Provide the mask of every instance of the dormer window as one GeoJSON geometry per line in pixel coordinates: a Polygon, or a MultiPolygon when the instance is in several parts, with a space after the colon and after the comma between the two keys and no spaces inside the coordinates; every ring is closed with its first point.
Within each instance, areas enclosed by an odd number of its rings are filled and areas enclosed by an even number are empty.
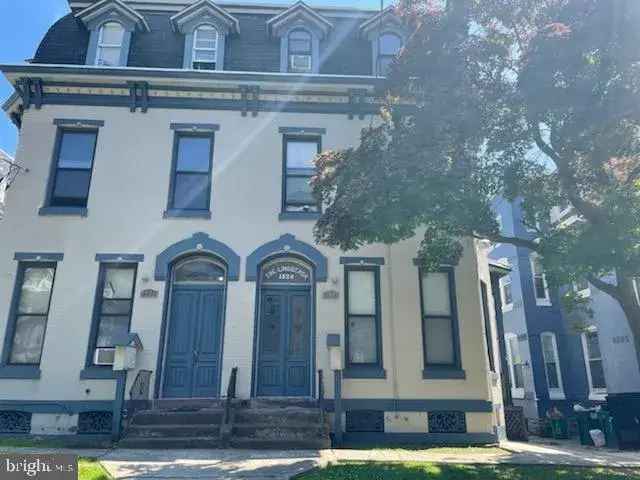
{"type": "Polygon", "coordinates": [[[96,65],[107,66],[121,66],[122,50],[125,31],[121,24],[114,22],[106,22],[100,28],[97,48],[96,61],[96,65]]]}
{"type": "Polygon", "coordinates": [[[300,0],[293,5],[267,21],[267,27],[272,37],[280,40],[280,71],[301,74],[316,74],[320,72],[322,59],[320,53],[320,43],[328,38],[330,32],[334,27],[330,21],[300,0]]]}
{"type": "Polygon", "coordinates": [[[406,26],[398,16],[395,11],[395,7],[391,6],[366,20],[360,27],[360,36],[364,39],[369,40],[371,44],[372,56],[372,74],[378,76],[386,76],[389,72],[390,67],[394,60],[398,55],[406,40],[408,31],[406,26]]]}
{"type": "Polygon", "coordinates": [[[151,30],[145,18],[133,8],[118,0],[103,0],[95,3],[75,14],[76,18],[82,22],[90,33],[85,64],[112,67],[127,67],[131,40],[134,33],[146,33],[151,30]]]}
{"type": "Polygon", "coordinates": [[[195,30],[194,34],[192,54],[192,68],[199,70],[216,70],[218,43],[218,32],[215,27],[208,25],[202,25],[195,30]]]}
{"type": "Polygon", "coordinates": [[[384,76],[388,74],[392,63],[400,51],[403,42],[400,36],[392,32],[388,32],[378,36],[378,52],[376,64],[376,71],[379,76],[384,76]]]}
{"type": "Polygon", "coordinates": [[[288,71],[294,73],[311,73],[312,71],[313,60],[312,47],[312,37],[310,33],[305,30],[299,29],[290,32],[288,39],[288,55],[289,59],[288,64],[288,71]]]}

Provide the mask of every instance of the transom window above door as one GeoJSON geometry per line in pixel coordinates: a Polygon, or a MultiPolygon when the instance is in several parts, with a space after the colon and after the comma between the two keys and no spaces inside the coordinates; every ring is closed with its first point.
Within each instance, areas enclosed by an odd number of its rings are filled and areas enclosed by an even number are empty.
{"type": "Polygon", "coordinates": [[[201,283],[219,284],[224,283],[226,279],[226,273],[224,268],[212,259],[204,258],[192,258],[183,261],[177,265],[174,271],[174,283],[201,283]]]}
{"type": "Polygon", "coordinates": [[[216,28],[209,25],[202,25],[195,30],[194,35],[192,54],[192,68],[199,70],[216,70],[217,59],[218,41],[219,36],[216,28]]]}
{"type": "Polygon", "coordinates": [[[262,285],[292,284],[299,285],[307,285],[311,284],[311,270],[300,262],[290,259],[278,259],[264,265],[261,270],[261,281],[262,285]]]}

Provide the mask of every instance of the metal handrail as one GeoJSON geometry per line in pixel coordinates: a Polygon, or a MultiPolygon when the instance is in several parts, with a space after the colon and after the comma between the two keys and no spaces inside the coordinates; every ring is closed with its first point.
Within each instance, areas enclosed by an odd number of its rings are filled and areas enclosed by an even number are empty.
{"type": "Polygon", "coordinates": [[[238,367],[232,368],[227,389],[227,395],[225,403],[224,420],[224,424],[229,424],[231,420],[232,401],[236,396],[237,379],[238,367]]]}

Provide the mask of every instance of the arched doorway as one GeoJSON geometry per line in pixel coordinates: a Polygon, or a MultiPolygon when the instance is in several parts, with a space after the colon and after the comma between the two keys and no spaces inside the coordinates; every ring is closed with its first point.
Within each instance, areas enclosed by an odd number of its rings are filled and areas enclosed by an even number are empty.
{"type": "Polygon", "coordinates": [[[219,396],[223,318],[225,310],[227,273],[226,265],[211,257],[203,255],[195,255],[181,259],[173,265],[171,273],[170,299],[163,374],[162,397],[167,398],[210,398],[219,396]]]}
{"type": "Polygon", "coordinates": [[[313,302],[312,298],[313,270],[307,263],[294,257],[281,257],[262,263],[259,276],[258,306],[255,371],[256,375],[255,392],[256,396],[311,396],[312,374],[312,339],[313,335],[312,320],[313,302]]]}

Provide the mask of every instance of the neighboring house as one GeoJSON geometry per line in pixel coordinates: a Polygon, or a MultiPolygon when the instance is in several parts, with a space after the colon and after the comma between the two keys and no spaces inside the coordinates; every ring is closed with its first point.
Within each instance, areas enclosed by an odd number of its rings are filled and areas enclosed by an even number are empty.
{"type": "Polygon", "coordinates": [[[385,69],[408,33],[390,9],[380,12],[343,8],[311,8],[301,2],[288,7],[170,0],[81,2],[70,1],[72,12],[50,28],[29,65],[3,65],[1,69],[20,94],[4,104],[6,112],[21,129],[18,161],[31,173],[11,188],[8,213],[1,227],[0,271],[16,274],[0,276],[0,331],[5,337],[0,368],[0,426],[3,415],[24,431],[47,433],[102,431],[118,428],[122,404],[131,409],[147,385],[156,408],[224,397],[237,369],[236,395],[240,398],[301,398],[316,402],[324,394],[326,410],[338,412],[333,433],[370,441],[494,442],[503,427],[499,374],[487,352],[498,352],[486,250],[469,238],[460,264],[428,275],[413,263],[421,237],[388,246],[378,244],[347,252],[314,243],[313,227],[322,206],[315,203],[308,183],[318,151],[352,147],[379,110],[375,93],[385,69]],[[116,346],[143,344],[135,365],[126,377],[112,369],[116,346]]]}
{"type": "MultiPolygon", "coordinates": [[[[592,311],[592,315],[574,313],[567,315],[569,323],[580,326],[583,330],[581,334],[588,380],[588,397],[592,400],[603,400],[607,394],[616,394],[634,392],[640,392],[640,377],[639,358],[625,314],[619,304],[612,297],[584,281],[570,286],[580,295],[589,299],[589,307],[592,311]]],[[[550,221],[563,223],[568,226],[577,221],[577,217],[570,207],[552,209],[550,221]]],[[[601,278],[605,281],[615,283],[614,275],[601,278]]]]}
{"type": "MultiPolygon", "coordinates": [[[[506,244],[498,244],[493,247],[490,258],[509,262],[512,272],[500,278],[505,345],[513,404],[524,407],[526,417],[533,419],[543,417],[553,406],[570,415],[574,404],[605,400],[608,393],[638,391],[640,373],[630,333],[620,307],[605,294],[586,283],[574,286],[582,295],[589,296],[594,313],[593,318],[576,318],[565,313],[558,293],[549,288],[544,272],[535,253],[527,249],[506,244]]],[[[526,228],[522,221],[523,215],[519,202],[511,203],[503,199],[495,199],[494,208],[503,234],[533,239],[533,233],[526,228]]],[[[551,221],[558,221],[558,212],[551,212],[551,221]]],[[[566,220],[564,211],[562,221],[566,220]]]]}
{"type": "MultiPolygon", "coordinates": [[[[558,294],[548,287],[546,278],[536,254],[527,249],[506,244],[494,245],[490,255],[491,259],[507,261],[511,267],[511,273],[502,277],[500,283],[506,352],[511,390],[514,405],[523,407],[527,418],[534,419],[543,417],[554,406],[568,414],[575,403],[586,399],[587,379],[580,335],[575,332],[562,314],[558,294]]],[[[497,199],[493,205],[504,235],[532,238],[534,234],[527,230],[522,221],[522,212],[518,202],[511,203],[503,199],[497,199]]]]}
{"type": "Polygon", "coordinates": [[[0,219],[1,221],[4,215],[6,191],[8,187],[8,177],[10,168],[10,164],[9,162],[13,163],[13,158],[1,149],[0,150],[0,219]]]}

